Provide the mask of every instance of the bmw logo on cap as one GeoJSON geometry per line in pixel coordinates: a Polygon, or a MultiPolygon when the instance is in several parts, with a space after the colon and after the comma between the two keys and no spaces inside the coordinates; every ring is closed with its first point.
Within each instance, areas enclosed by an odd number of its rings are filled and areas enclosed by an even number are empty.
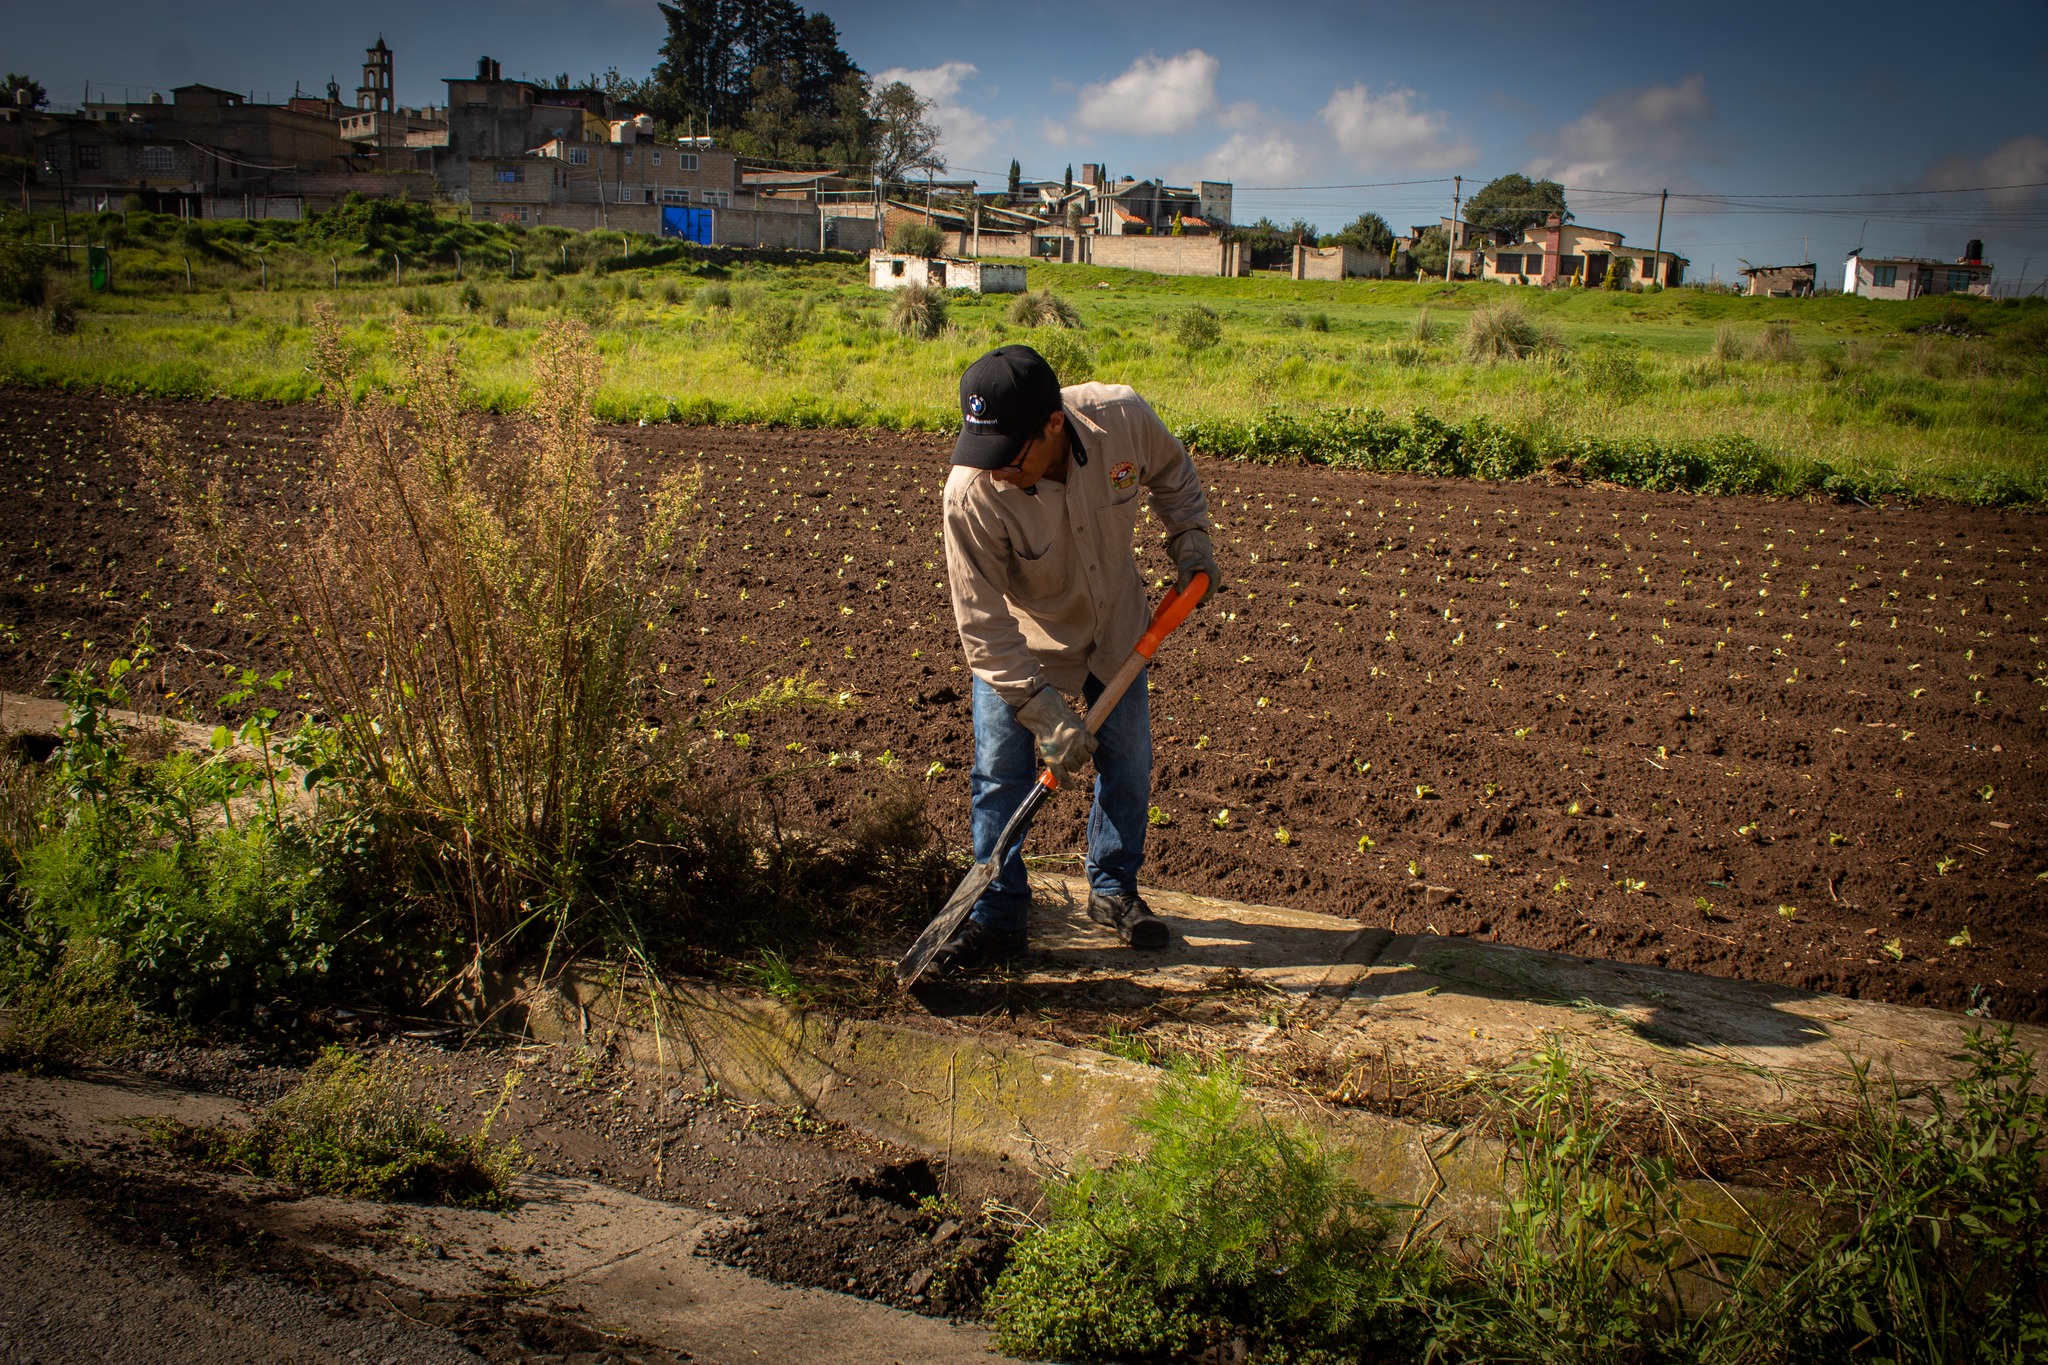
{"type": "Polygon", "coordinates": [[[986,421],[987,400],[981,394],[973,394],[968,397],[966,404],[969,420],[976,421],[986,421]]]}

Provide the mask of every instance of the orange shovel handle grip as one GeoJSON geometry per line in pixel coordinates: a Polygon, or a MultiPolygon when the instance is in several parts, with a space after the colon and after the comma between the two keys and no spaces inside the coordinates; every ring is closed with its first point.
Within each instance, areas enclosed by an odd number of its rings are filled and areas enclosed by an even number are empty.
{"type": "Polygon", "coordinates": [[[1135,651],[1149,661],[1166,637],[1188,618],[1207,593],[1209,582],[1207,574],[1199,572],[1191,577],[1186,593],[1171,588],[1155,613],[1152,623],[1135,646],[1135,651]]]}

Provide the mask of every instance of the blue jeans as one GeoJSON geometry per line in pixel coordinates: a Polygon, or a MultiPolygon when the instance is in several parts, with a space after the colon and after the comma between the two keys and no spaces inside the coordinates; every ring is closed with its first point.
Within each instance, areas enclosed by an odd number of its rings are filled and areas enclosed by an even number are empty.
{"type": "MultiPolygon", "coordinates": [[[[1146,675],[1140,672],[1096,735],[1094,801],[1088,824],[1087,876],[1093,890],[1106,894],[1135,894],[1147,836],[1152,755],[1146,675]]],[[[1039,771],[1034,738],[993,688],[977,676],[971,688],[976,757],[971,775],[971,827],[975,859],[984,861],[991,856],[1003,826],[1028,795],[1039,771]]],[[[992,928],[1023,932],[1031,897],[1020,840],[972,911],[972,917],[992,928]]],[[[1084,698],[1092,707],[1104,685],[1091,675],[1084,684],[1084,698]]]]}

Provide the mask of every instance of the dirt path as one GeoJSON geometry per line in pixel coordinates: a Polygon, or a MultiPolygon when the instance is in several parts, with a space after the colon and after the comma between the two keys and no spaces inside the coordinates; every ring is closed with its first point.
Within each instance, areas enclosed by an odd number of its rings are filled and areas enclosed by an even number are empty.
{"type": "MultiPolygon", "coordinates": [[[[1229,585],[1154,674],[1158,820],[1146,879],[1176,889],[1868,998],[2048,1021],[2048,859],[2039,764],[2048,710],[2040,516],[1940,506],[1900,509],[1422,480],[1204,461],[1229,585]]],[[[935,534],[944,442],[877,433],[654,428],[618,430],[636,481],[702,459],[710,536],[693,613],[661,641],[680,715],[801,671],[856,696],[857,707],[767,717],[714,745],[715,763],[733,774],[785,774],[774,788],[785,819],[832,826],[885,786],[928,776],[932,814],[951,843],[963,843],[971,733],[935,534]]],[[[247,617],[185,569],[112,433],[108,401],[13,391],[0,396],[1,686],[32,691],[90,641],[102,657],[145,617],[165,649],[159,682],[201,713],[221,694],[225,667],[281,662],[247,617]]],[[[236,461],[242,505],[287,533],[312,499],[301,474],[323,420],[313,409],[144,404],[236,461]]],[[[1062,802],[1033,836],[1040,854],[1078,850],[1083,812],[1062,802]]],[[[1148,574],[1167,568],[1152,524],[1140,540],[1148,574]]]]}
{"type": "MultiPolygon", "coordinates": [[[[134,1129],[134,1118],[167,1114],[190,1123],[236,1123],[297,1078],[294,1068],[264,1065],[245,1050],[182,1050],[69,1076],[0,1076],[0,1361],[308,1361],[682,1361],[952,1365],[989,1359],[983,1328],[932,1314],[943,1305],[920,1291],[910,1313],[871,1300],[907,1302],[934,1279],[930,1268],[964,1261],[954,1235],[872,1252],[917,1221],[887,1191],[899,1171],[932,1172],[928,1163],[827,1124],[799,1125],[760,1107],[677,1098],[672,1110],[635,1101],[633,1081],[585,1052],[541,1047],[446,1052],[431,1043],[397,1043],[420,1091],[465,1129],[511,1070],[523,1080],[497,1131],[520,1141],[533,1158],[506,1213],[337,1200],[192,1166],[170,1156],[134,1129]],[[833,1292],[796,1286],[820,1282],[818,1241],[798,1248],[787,1231],[830,1217],[869,1253],[832,1262],[833,1292]],[[668,1177],[695,1202],[621,1186],[660,1187],[668,1177]]],[[[955,1171],[942,1175],[969,1198],[987,1182],[955,1171]]],[[[986,1186],[1016,1196],[1016,1180],[986,1186]]]]}

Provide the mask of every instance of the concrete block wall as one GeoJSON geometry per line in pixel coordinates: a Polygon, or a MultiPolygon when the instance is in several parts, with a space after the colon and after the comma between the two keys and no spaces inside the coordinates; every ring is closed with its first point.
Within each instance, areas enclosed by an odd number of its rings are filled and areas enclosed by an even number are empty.
{"type": "Polygon", "coordinates": [[[1173,275],[1231,277],[1249,275],[1250,253],[1239,244],[1208,236],[1096,236],[1085,239],[1087,263],[1173,275]]]}

